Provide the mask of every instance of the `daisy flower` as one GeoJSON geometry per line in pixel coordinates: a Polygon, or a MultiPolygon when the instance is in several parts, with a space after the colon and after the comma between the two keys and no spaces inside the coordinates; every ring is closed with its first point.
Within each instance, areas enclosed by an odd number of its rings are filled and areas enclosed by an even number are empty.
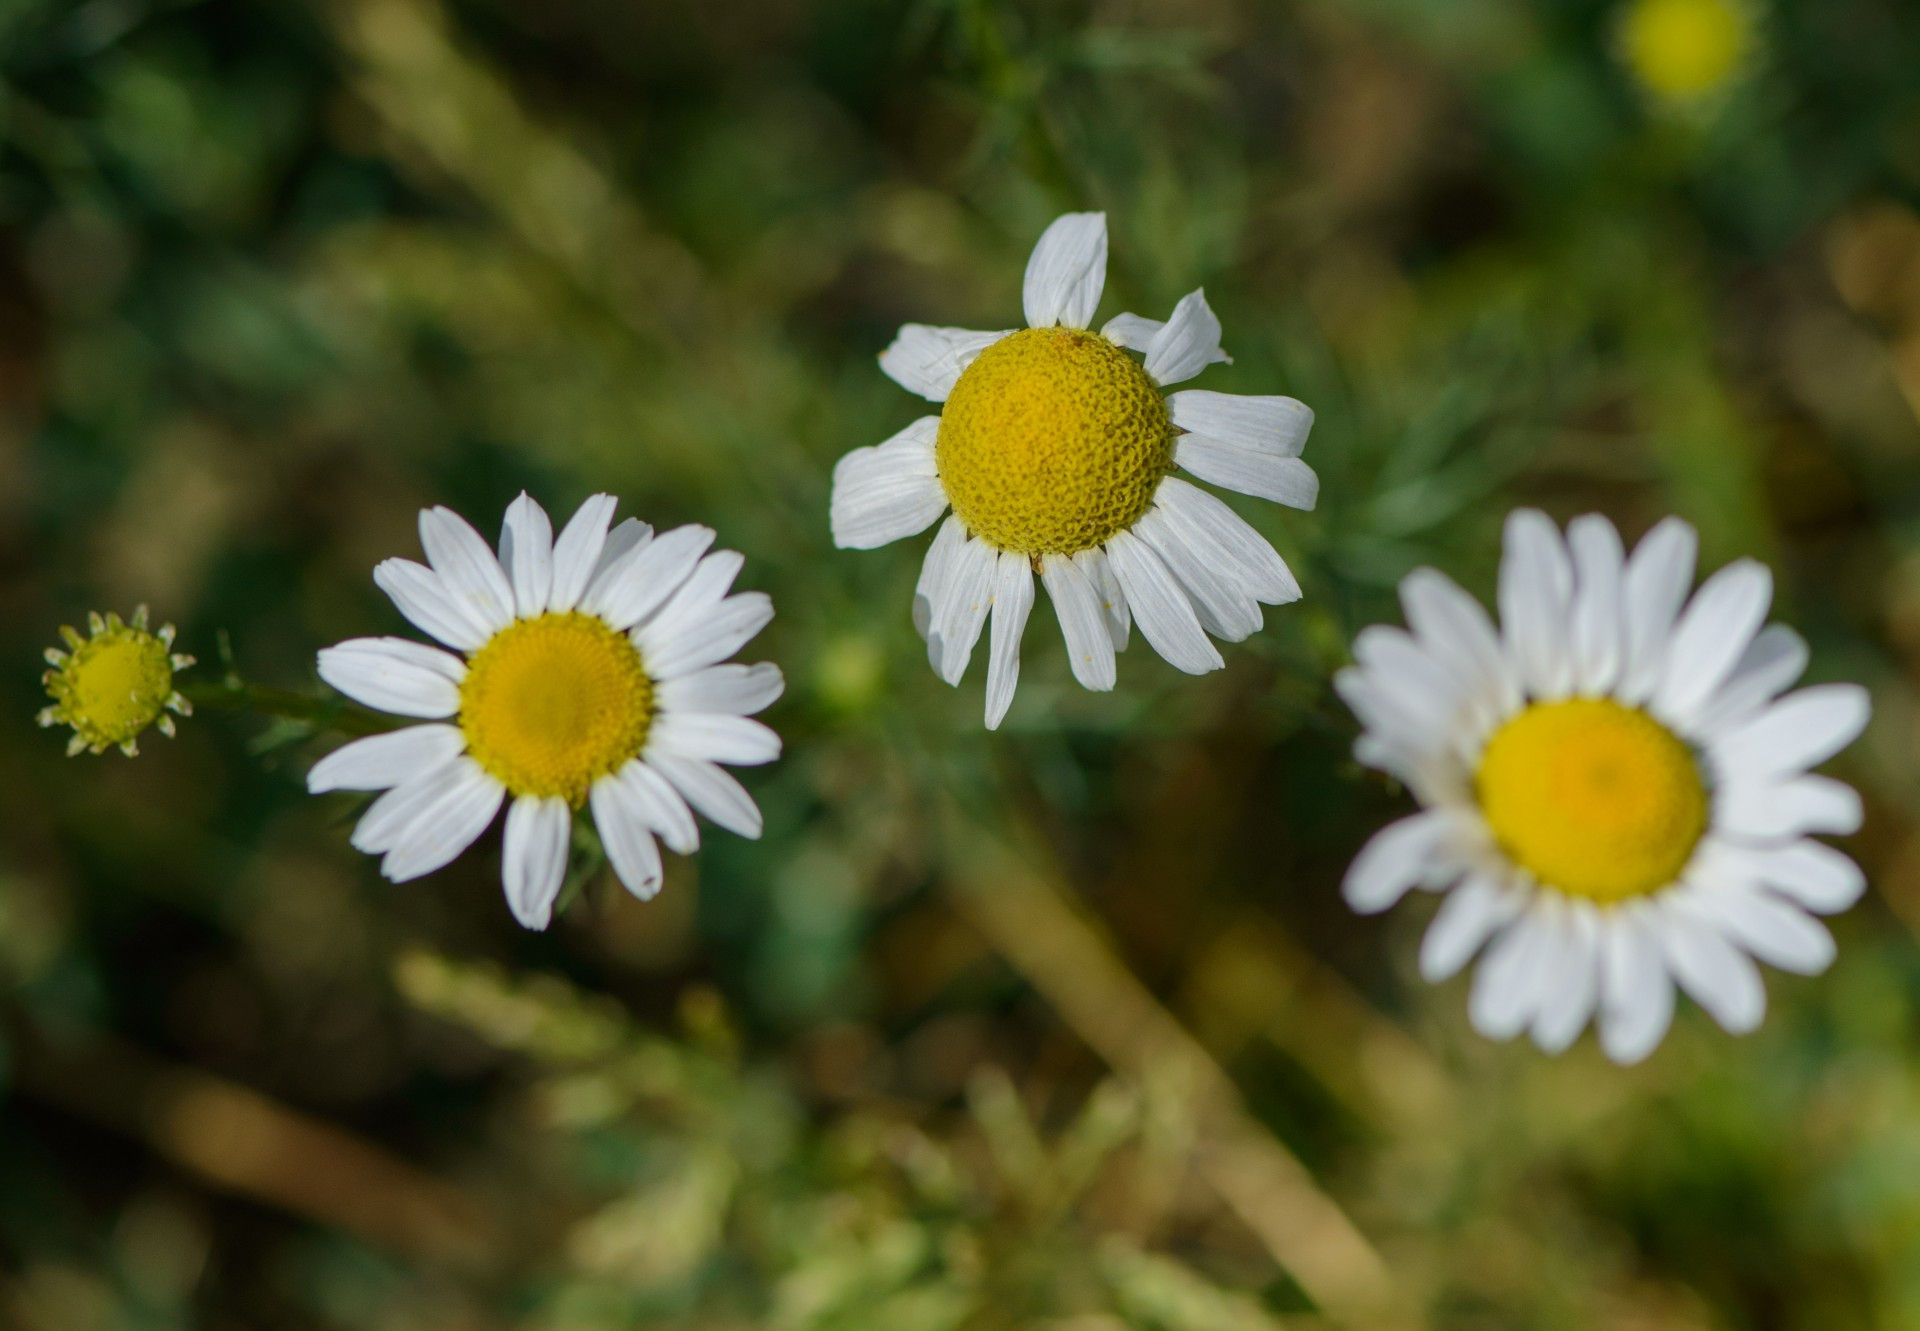
{"type": "Polygon", "coordinates": [[[1199,289],[1181,299],[1166,322],[1121,313],[1095,334],[1088,329],[1103,290],[1108,243],[1104,213],[1061,216],[1042,234],[1027,265],[1023,292],[1027,329],[986,332],[908,324],[879,359],[889,377],[945,409],[917,420],[884,443],[851,451],[835,467],[831,509],[833,537],[840,548],[872,548],[920,533],[951,507],[926,556],[912,612],[937,675],[957,685],[991,610],[986,725],[997,727],[1016,691],[1019,648],[1038,576],[1056,608],[1074,676],[1088,689],[1111,690],[1132,620],[1162,657],[1195,675],[1224,664],[1208,635],[1239,642],[1261,627],[1261,606],[1298,600],[1301,588],[1277,552],[1223,502],[1175,472],[1306,510],[1317,501],[1318,477],[1299,457],[1313,419],[1308,407],[1289,397],[1164,390],[1227,358],[1220,345],[1220,325],[1199,289]]]}
{"type": "Polygon", "coordinates": [[[1447,893],[1420,947],[1421,974],[1435,983],[1457,972],[1485,946],[1469,997],[1472,1025],[1495,1040],[1527,1031],[1549,1053],[1566,1048],[1595,1015],[1604,1051],[1622,1064],[1646,1057],[1669,1028],[1675,981],[1732,1034],[1752,1030],[1764,1016],[1765,992],[1752,958],[1806,975],[1824,970],[1835,952],[1830,933],[1812,916],[1847,909],[1865,887],[1855,862],[1810,835],[1856,831],[1862,808],[1852,788],[1808,770],[1852,742],[1869,719],[1868,695],[1856,684],[1819,685],[1781,696],[1806,667],[1807,645],[1791,628],[1764,625],[1772,591],[1769,571],[1749,559],[1722,568],[1689,599],[1698,539],[1692,527],[1672,517],[1657,525],[1627,557],[1615,528],[1599,515],[1575,519],[1565,536],[1539,511],[1516,510],[1506,524],[1497,631],[1478,603],[1437,571],[1417,569],[1400,586],[1410,632],[1378,625],[1363,630],[1334,685],[1364,725],[1356,756],[1403,781],[1425,809],[1378,832],[1355,860],[1343,884],[1347,901],[1359,912],[1385,911],[1414,885],[1447,893]]]}
{"type": "Polygon", "coordinates": [[[506,801],[502,876],[508,905],[522,926],[544,929],[565,876],[574,810],[588,806],[614,871],[629,891],[648,900],[662,884],[659,841],[685,855],[699,845],[693,810],[743,837],[758,837],[763,819],[751,796],[717,764],[760,764],[779,755],[779,736],[751,717],[783,692],[782,675],[774,664],[721,664],[772,619],[772,605],[761,591],[727,595],[744,559],[732,550],[707,553],[715,532],[693,525],[658,533],[634,518],[608,530],[617,501],[604,493],[587,499],[555,540],[546,511],[524,493],[506,511],[498,556],[464,519],[442,506],[421,512],[418,526],[428,564],[389,558],[373,574],[406,618],[452,651],[395,637],[352,639],[319,652],[318,672],[334,689],[369,707],[426,722],[349,743],[321,760],[308,775],[309,791],[380,791],[352,835],[355,848],[382,856],[382,873],[399,883],[448,864],[480,836],[506,801]]]}
{"type": "Polygon", "coordinates": [[[171,714],[190,715],[193,707],[174,687],[173,674],[194,664],[194,657],[171,651],[176,629],[170,623],[150,632],[147,606],[141,605],[127,623],[116,614],[89,613],[86,638],[68,625],[59,630],[68,650],[48,648],[44,657],[51,668],[41,678],[52,702],[35,717],[42,728],[65,724],[74,730],[67,751],[70,757],[86,750],[98,755],[115,746],[129,757],[137,755],[137,737],[151,725],[170,739],[176,732],[171,714]]]}

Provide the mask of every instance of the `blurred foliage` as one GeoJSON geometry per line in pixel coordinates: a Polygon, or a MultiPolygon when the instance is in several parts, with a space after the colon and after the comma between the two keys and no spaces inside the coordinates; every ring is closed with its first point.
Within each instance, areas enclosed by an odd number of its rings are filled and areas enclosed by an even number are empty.
{"type": "Polygon", "coordinates": [[[1920,712],[1920,12],[1903,0],[1180,0],[661,0],[10,0],[0,7],[0,661],[0,776],[11,799],[0,855],[0,1323],[41,1331],[189,1328],[1213,1328],[1319,1326],[1900,1331],[1920,1324],[1920,953],[1920,712]],[[1426,907],[1355,921],[1334,888],[1365,834],[1405,802],[1346,758],[1352,724],[1325,687],[1359,625],[1394,615],[1392,584],[1422,561],[1489,589],[1501,516],[1519,501],[1612,515],[1631,536],[1671,510],[1701,526],[1708,558],[1766,557],[1821,677],[1868,681],[1877,721],[1837,769],[1867,794],[1871,898],[1838,924],[1842,959],[1824,978],[1769,977],[1769,1023],[1735,1041],[1691,1009],[1645,1066],[1486,1044],[1465,1027],[1463,981],[1429,990],[1410,964],[1426,907]],[[67,761],[59,734],[35,729],[40,651],[84,611],[147,603],[215,673],[306,691],[318,645],[404,626],[367,577],[378,558],[415,550],[414,511],[445,501],[486,527],[523,486],[559,512],[600,488],[655,523],[709,522],[780,609],[758,649],[787,669],[786,760],[748,778],[768,820],[757,844],[715,833],[646,906],[598,875],[549,935],[522,934],[500,902],[495,849],[398,889],[344,844],[351,802],[305,798],[299,778],[327,740],[202,708],[171,745],[67,761]],[[833,552],[824,521],[832,461],[919,414],[872,360],[903,320],[1004,327],[1032,238],[1060,210],[1107,209],[1114,261],[1104,310],[1160,311],[1204,281],[1235,356],[1206,386],[1306,399],[1324,500],[1311,516],[1235,501],[1297,566],[1308,595],[1198,681],[1135,647],[1110,696],[1074,688],[1047,615],[1036,615],[1007,728],[982,734],[978,673],[953,691],[933,679],[907,615],[921,547],[833,552]]]}

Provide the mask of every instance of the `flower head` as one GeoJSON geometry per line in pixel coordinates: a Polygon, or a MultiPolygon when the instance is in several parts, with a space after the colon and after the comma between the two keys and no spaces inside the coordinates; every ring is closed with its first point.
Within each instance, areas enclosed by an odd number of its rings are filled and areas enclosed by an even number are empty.
{"type": "Polygon", "coordinates": [[[1224,664],[1207,635],[1240,642],[1261,626],[1261,606],[1299,599],[1299,585],[1275,550],[1225,504],[1178,473],[1304,509],[1317,500],[1318,479],[1300,457],[1313,412],[1294,399],[1164,390],[1227,358],[1220,346],[1220,326],[1198,289],[1181,300],[1165,323],[1126,313],[1089,332],[1106,276],[1107,238],[1104,214],[1068,214],[1047,227],[1029,259],[1024,286],[1026,329],[990,333],[908,324],[880,358],[882,369],[903,386],[945,406],[941,415],[922,417],[883,444],[853,450],[835,468],[831,518],[836,545],[869,549],[921,532],[951,508],[927,555],[912,611],[937,674],[957,685],[992,612],[985,723],[997,727],[1016,691],[1019,648],[1038,575],[1055,605],[1075,677],[1088,689],[1110,690],[1133,620],[1160,655],[1192,674],[1224,664]]]}
{"type": "Polygon", "coordinates": [[[556,540],[547,513],[524,493],[507,510],[497,555],[468,523],[444,507],[422,512],[419,528],[428,564],[389,558],[373,575],[405,616],[452,651],[400,638],[353,639],[320,652],[319,673],[333,688],[370,707],[428,722],[349,743],[321,760],[309,773],[309,790],[383,790],[355,829],[353,845],[379,855],[385,876],[401,882],[441,868],[472,844],[507,801],[502,875],[509,908],[527,928],[545,928],[565,876],[574,811],[589,808],[613,868],[626,888],[645,900],[659,891],[663,871],[656,838],[680,854],[698,848],[694,810],[740,835],[758,837],[762,823],[755,801],[718,764],[764,764],[779,755],[779,737],[750,716],[777,700],[784,683],[775,665],[722,664],[771,620],[772,607],[764,592],[727,593],[744,560],[734,551],[707,552],[715,533],[691,525],[660,533],[631,518],[609,531],[616,500],[604,494],[587,499],[556,540]]]}
{"type": "Polygon", "coordinates": [[[1356,756],[1402,779],[1425,809],[1378,832],[1352,864],[1343,891],[1361,912],[1384,911],[1415,885],[1447,893],[1420,949],[1421,973],[1435,983],[1459,971],[1485,946],[1469,1002],[1473,1025],[1495,1039],[1527,1032],[1548,1052],[1566,1048],[1595,1014],[1603,1049],[1618,1062],[1638,1061],[1658,1045],[1671,1020],[1674,980],[1732,1033],[1750,1031],[1764,1015],[1765,991],[1751,957],[1801,974],[1822,971],[1834,955],[1831,936],[1813,916],[1847,908],[1865,887],[1855,862],[1810,835],[1855,831],[1862,811],[1852,788],[1808,770],[1852,742],[1869,718],[1868,696],[1857,684],[1827,684],[1782,695],[1806,667],[1807,646],[1790,628],[1764,625],[1772,591],[1767,569],[1744,559],[1717,572],[1689,599],[1697,541],[1692,527],[1670,517],[1626,556],[1614,526],[1599,516],[1577,518],[1563,535],[1542,513],[1522,509],[1509,517],[1499,587],[1500,629],[1471,597],[1434,570],[1415,570],[1400,586],[1410,631],[1374,625],[1355,638],[1356,661],[1334,683],[1364,725],[1356,756]]]}
{"type": "Polygon", "coordinates": [[[1741,0],[1630,0],[1619,19],[1619,38],[1622,55],[1633,75],[1652,97],[1672,107],[1687,107],[1709,99],[1739,73],[1751,54],[1753,21],[1741,0]]]}
{"type": "Polygon", "coordinates": [[[87,750],[99,754],[114,746],[130,757],[137,753],[137,737],[151,725],[170,738],[176,733],[171,713],[189,715],[192,705],[173,686],[173,674],[194,664],[192,656],[171,652],[176,630],[171,623],[149,632],[148,610],[143,604],[126,623],[116,614],[89,613],[86,638],[68,625],[59,630],[69,649],[48,648],[44,656],[51,667],[41,678],[53,703],[39,711],[36,721],[45,728],[64,723],[74,730],[67,749],[70,756],[87,750]]]}

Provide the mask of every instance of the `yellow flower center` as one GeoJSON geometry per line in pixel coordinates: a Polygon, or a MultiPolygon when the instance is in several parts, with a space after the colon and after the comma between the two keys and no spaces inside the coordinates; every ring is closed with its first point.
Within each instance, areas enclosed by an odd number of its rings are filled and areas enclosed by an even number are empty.
{"type": "Polygon", "coordinates": [[[69,660],[47,676],[48,689],[57,703],[61,719],[72,726],[76,734],[94,748],[127,744],[159,718],[172,693],[172,660],[168,646],[152,633],[117,623],[76,644],[69,660]]]}
{"type": "Polygon", "coordinates": [[[1106,338],[1082,330],[1050,327],[1021,330],[986,348],[961,375],[944,406],[936,447],[938,474],[955,511],[969,531],[1000,550],[1032,554],[1071,553],[1098,546],[1143,516],[1172,461],[1169,413],[1159,389],[1134,360],[1106,338]]]}
{"type": "Polygon", "coordinates": [[[561,796],[577,807],[583,804],[594,781],[619,769],[643,749],[653,714],[653,684],[632,641],[595,616],[569,612],[547,614],[509,624],[472,655],[461,691],[459,722],[472,757],[515,795],[561,796]]]}
{"type": "Polygon", "coordinates": [[[1625,52],[1635,75],[1652,93],[1675,102],[1694,100],[1716,89],[1736,71],[1744,56],[1748,36],[1747,21],[1736,0],[1633,0],[1626,14],[1623,29],[1625,52]]]}
{"type": "Polygon", "coordinates": [[[1484,749],[1477,775],[1478,799],[1495,839],[1513,860],[1530,871],[1542,885],[1606,904],[1653,892],[1676,880],[1708,823],[1708,794],[1694,755],[1683,741],[1642,711],[1609,700],[1575,699],[1529,706],[1498,729],[1484,749]]]}

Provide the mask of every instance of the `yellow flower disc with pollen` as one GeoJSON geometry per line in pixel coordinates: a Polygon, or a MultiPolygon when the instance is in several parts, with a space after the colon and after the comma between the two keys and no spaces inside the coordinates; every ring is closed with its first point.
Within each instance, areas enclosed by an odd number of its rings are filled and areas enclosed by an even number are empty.
{"type": "Polygon", "coordinates": [[[514,795],[562,796],[576,807],[584,804],[593,781],[614,772],[643,750],[653,714],[653,684],[632,641],[595,616],[569,612],[547,614],[509,624],[472,655],[461,691],[460,723],[471,756],[514,795]]]}
{"type": "Polygon", "coordinates": [[[1171,428],[1164,397],[1139,364],[1106,338],[1082,330],[1048,327],[1021,330],[986,348],[961,375],[944,405],[936,447],[938,474],[955,511],[968,531],[1001,550],[1028,554],[1071,553],[1098,546],[1143,516],[1171,465],[1171,428]]]}
{"type": "Polygon", "coordinates": [[[1487,743],[1477,773],[1478,799],[1495,839],[1514,861],[1531,872],[1542,885],[1604,904],[1656,891],[1677,879],[1707,825],[1709,799],[1695,756],[1683,741],[1642,711],[1609,700],[1575,699],[1533,705],[1503,725],[1487,743]]]}
{"type": "Polygon", "coordinates": [[[56,670],[48,672],[46,681],[60,717],[93,749],[127,744],[160,718],[172,692],[173,665],[168,645],[153,633],[120,624],[116,618],[108,628],[83,641],[75,639],[72,655],[56,670]]]}

